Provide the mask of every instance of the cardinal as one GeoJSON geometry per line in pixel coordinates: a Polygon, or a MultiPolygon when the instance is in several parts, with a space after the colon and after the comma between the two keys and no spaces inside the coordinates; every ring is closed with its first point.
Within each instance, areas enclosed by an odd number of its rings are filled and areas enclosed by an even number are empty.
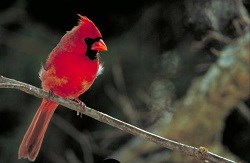
{"type": "MultiPolygon", "coordinates": [[[[103,40],[100,32],[93,22],[91,20],[84,16],[79,15],[80,19],[78,25],[74,27],[63,36],[55,48],[51,51],[45,64],[41,69],[39,74],[42,84],[41,83],[43,91],[51,92],[58,96],[79,101],[78,97],[89,89],[98,75],[102,70],[102,66],[100,62],[99,57],[101,51],[106,51],[107,47],[103,40]]],[[[20,145],[18,153],[18,158],[27,158],[31,161],[35,160],[41,147],[46,130],[55,110],[59,104],[53,101],[47,99],[43,99],[41,104],[36,113],[20,145]]]]}

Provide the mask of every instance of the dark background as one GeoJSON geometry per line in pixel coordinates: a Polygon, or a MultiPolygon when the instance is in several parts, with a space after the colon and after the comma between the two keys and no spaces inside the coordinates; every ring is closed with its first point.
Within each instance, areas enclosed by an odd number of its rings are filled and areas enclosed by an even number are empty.
{"type": "MultiPolygon", "coordinates": [[[[207,30],[213,28],[201,14],[199,19],[187,20],[188,15],[184,8],[184,0],[166,1],[156,0],[132,1],[119,1],[109,2],[105,1],[55,0],[39,0],[35,1],[27,0],[1,0],[0,5],[0,75],[22,81],[40,87],[40,81],[38,77],[39,69],[49,53],[65,33],[78,23],[78,14],[85,15],[93,21],[99,28],[108,47],[109,51],[102,54],[105,70],[103,75],[99,76],[91,88],[81,98],[88,106],[143,128],[147,128],[159,118],[163,109],[158,106],[152,113],[153,100],[162,104],[163,108],[169,106],[184,95],[194,78],[205,74],[211,64],[218,58],[208,50],[212,45],[219,50],[225,46],[217,42],[209,42],[202,50],[202,55],[185,54],[183,50],[179,55],[165,53],[177,47],[185,47],[189,39],[199,41],[205,35],[207,30]],[[136,108],[141,114],[140,118],[135,118],[131,115],[130,108],[136,108]],[[119,93],[129,98],[122,107],[119,98],[119,93]],[[147,100],[141,97],[148,97],[152,100],[147,100]],[[166,97],[162,102],[162,94],[166,97]],[[182,66],[176,66],[181,62],[182,66]]],[[[87,141],[86,147],[90,144],[95,162],[103,160],[124,144],[131,136],[85,116],[81,118],[74,112],[59,106],[56,112],[55,118],[50,125],[45,137],[39,156],[35,162],[67,162],[67,160],[84,160],[81,144],[86,142],[78,139],[79,135],[85,135],[87,141]],[[73,132],[68,127],[72,128],[73,132]]],[[[29,162],[25,160],[17,160],[17,154],[18,148],[22,138],[41,100],[19,91],[8,89],[0,89],[0,162],[29,162]]],[[[222,143],[243,160],[250,162],[250,124],[235,107],[225,120],[222,143]]],[[[233,38],[237,37],[228,24],[233,18],[237,17],[237,13],[228,12],[226,20],[218,20],[219,24],[218,29],[233,38]]],[[[243,5],[250,11],[250,3],[246,0],[243,5]]],[[[245,104],[249,104],[249,100],[245,100],[245,104]]],[[[199,13],[192,13],[198,16],[199,13]]]]}

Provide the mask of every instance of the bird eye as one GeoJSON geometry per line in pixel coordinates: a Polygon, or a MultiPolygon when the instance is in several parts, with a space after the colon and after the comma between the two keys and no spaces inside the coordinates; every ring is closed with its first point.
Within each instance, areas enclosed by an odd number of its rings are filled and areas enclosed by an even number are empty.
{"type": "Polygon", "coordinates": [[[86,43],[88,43],[92,40],[90,38],[86,38],[84,39],[86,43]]]}

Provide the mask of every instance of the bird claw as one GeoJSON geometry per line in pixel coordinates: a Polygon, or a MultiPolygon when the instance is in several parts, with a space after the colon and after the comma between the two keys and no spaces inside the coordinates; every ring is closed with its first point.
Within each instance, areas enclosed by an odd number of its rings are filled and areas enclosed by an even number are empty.
{"type": "Polygon", "coordinates": [[[77,116],[81,115],[80,116],[82,119],[82,116],[83,112],[82,114],[83,111],[84,113],[86,106],[87,105],[78,98],[75,98],[74,101],[75,101],[80,105],[82,109],[82,112],[81,112],[77,111],[77,116]]]}
{"type": "Polygon", "coordinates": [[[49,90],[48,95],[47,99],[48,98],[49,99],[55,96],[53,92],[53,90],[49,90]]]}

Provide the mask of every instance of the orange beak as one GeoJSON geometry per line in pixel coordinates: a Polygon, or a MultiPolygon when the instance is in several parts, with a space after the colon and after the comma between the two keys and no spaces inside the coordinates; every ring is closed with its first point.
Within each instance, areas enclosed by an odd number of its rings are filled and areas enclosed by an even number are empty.
{"type": "Polygon", "coordinates": [[[103,40],[101,38],[100,40],[96,42],[92,45],[91,50],[100,51],[107,51],[107,47],[103,40]]]}

